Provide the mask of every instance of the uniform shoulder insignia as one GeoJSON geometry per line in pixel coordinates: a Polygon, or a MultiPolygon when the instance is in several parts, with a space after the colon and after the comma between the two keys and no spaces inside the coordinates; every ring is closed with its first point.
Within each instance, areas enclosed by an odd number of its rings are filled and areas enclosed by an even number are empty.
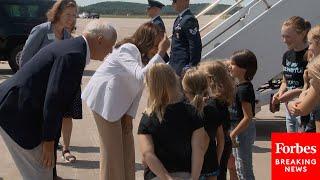
{"type": "Polygon", "coordinates": [[[192,29],[189,29],[189,31],[192,35],[196,35],[198,31],[198,28],[196,27],[192,29]]]}

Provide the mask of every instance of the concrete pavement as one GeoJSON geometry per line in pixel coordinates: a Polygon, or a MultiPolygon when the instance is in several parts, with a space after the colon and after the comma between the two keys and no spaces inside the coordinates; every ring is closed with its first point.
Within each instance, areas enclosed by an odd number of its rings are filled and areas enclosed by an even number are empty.
{"type": "MultiPolygon", "coordinates": [[[[57,165],[58,175],[65,179],[76,179],[85,180],[98,179],[99,167],[99,141],[96,126],[92,114],[85,104],[83,104],[83,120],[73,120],[74,125],[71,143],[71,152],[77,157],[77,161],[73,164],[64,163],[61,159],[61,151],[57,152],[59,157],[57,165]]],[[[256,115],[257,119],[257,139],[253,151],[254,172],[257,180],[266,180],[271,179],[271,170],[270,166],[271,162],[271,157],[270,150],[271,145],[270,140],[272,131],[278,132],[286,130],[285,129],[284,115],[283,106],[280,112],[273,114],[268,111],[268,107],[264,106],[261,111],[256,115]]],[[[0,180],[15,180],[22,179],[14,164],[10,155],[3,143],[2,138],[0,138],[0,180]]],[[[145,94],[143,96],[139,106],[138,114],[134,123],[135,150],[136,158],[136,180],[143,180],[143,172],[141,162],[141,154],[140,156],[136,133],[142,110],[145,108],[146,102],[145,94]]],[[[95,70],[100,64],[99,62],[92,61],[85,71],[83,78],[82,88],[86,85],[95,70]]],[[[7,63],[0,63],[0,82],[1,82],[10,77],[12,74],[7,63]]]]}

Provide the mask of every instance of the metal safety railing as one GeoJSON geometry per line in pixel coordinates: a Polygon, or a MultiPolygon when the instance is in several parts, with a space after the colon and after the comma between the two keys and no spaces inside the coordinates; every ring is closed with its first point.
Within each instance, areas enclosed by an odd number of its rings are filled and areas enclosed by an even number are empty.
{"type": "Polygon", "coordinates": [[[268,9],[271,8],[270,4],[265,0],[261,0],[266,6],[268,9]]]}
{"type": "MultiPolygon", "coordinates": [[[[200,33],[201,32],[209,27],[222,17],[228,14],[229,13],[241,4],[244,0],[236,0],[236,2],[221,13],[213,18],[213,19],[204,26],[199,29],[200,33]]],[[[219,4],[221,0],[217,0],[211,4],[195,16],[198,18],[202,16],[206,13],[211,10],[219,4]]],[[[255,0],[257,1],[261,1],[266,5],[268,9],[271,7],[267,1],[265,0],[255,0]]],[[[168,37],[170,38],[173,36],[171,35],[168,37]]]]}
{"type": "MultiPolygon", "coordinates": [[[[206,13],[212,9],[219,4],[221,0],[216,0],[215,2],[211,4],[195,16],[197,17],[195,18],[198,18],[206,13]]],[[[168,37],[170,38],[173,36],[171,35],[168,37]]]]}
{"type": "Polygon", "coordinates": [[[212,4],[210,5],[202,11],[196,15],[196,19],[197,18],[203,15],[212,9],[219,4],[221,0],[217,0],[212,4]]]}
{"type": "Polygon", "coordinates": [[[214,23],[222,17],[229,13],[231,11],[235,8],[242,2],[244,1],[242,0],[237,1],[235,4],[234,4],[218,15],[214,17],[215,18],[211,20],[211,21],[201,28],[200,27],[200,32],[201,32],[212,25],[214,23]]]}

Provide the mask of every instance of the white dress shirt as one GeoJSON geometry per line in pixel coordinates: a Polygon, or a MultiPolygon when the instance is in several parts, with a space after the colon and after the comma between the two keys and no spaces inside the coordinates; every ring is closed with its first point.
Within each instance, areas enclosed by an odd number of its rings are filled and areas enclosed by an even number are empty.
{"type": "Polygon", "coordinates": [[[145,74],[152,65],[156,63],[164,63],[162,57],[157,53],[144,68],[143,66],[140,53],[138,49],[134,44],[126,43],[116,49],[108,56],[106,58],[104,62],[97,70],[82,93],[82,99],[86,102],[90,109],[97,113],[105,119],[111,122],[118,121],[125,114],[135,117],[141,96],[142,91],[144,86],[143,82],[145,74]]]}

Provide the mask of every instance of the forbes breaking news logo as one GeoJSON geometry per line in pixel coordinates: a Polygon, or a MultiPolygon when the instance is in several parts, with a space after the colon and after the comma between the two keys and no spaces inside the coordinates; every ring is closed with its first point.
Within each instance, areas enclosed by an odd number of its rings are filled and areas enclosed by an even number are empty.
{"type": "Polygon", "coordinates": [[[290,178],[290,180],[305,178],[318,179],[320,178],[320,134],[312,133],[272,133],[272,179],[274,180],[286,178],[290,178]]]}
{"type": "MultiPolygon", "coordinates": [[[[287,173],[296,172],[308,172],[308,170],[307,166],[312,165],[317,165],[317,161],[315,158],[309,159],[286,159],[280,158],[282,159],[275,159],[275,165],[284,165],[284,172],[289,172],[287,173]]],[[[296,144],[292,146],[285,145],[285,143],[275,143],[276,147],[276,154],[298,154],[296,155],[303,154],[316,154],[317,151],[316,146],[302,146],[298,143],[294,143],[296,144]]]]}

